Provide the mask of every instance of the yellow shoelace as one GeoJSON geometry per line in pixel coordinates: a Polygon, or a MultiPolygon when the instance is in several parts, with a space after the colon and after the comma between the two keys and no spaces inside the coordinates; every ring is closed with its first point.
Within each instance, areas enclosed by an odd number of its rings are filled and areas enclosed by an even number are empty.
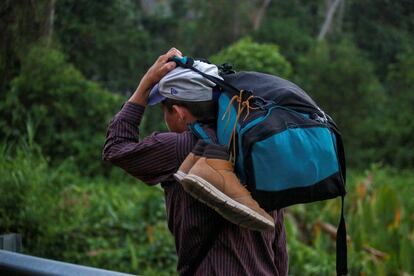
{"type": "Polygon", "coordinates": [[[232,150],[230,153],[230,160],[229,160],[234,166],[236,159],[236,132],[237,124],[243,111],[246,109],[246,114],[242,121],[244,121],[247,119],[250,114],[250,110],[257,109],[250,106],[250,100],[254,98],[254,96],[253,95],[249,96],[244,102],[242,97],[245,92],[244,90],[240,90],[240,94],[238,95],[234,95],[231,99],[226,109],[226,110],[221,119],[223,121],[227,114],[227,122],[226,120],[225,130],[227,129],[230,121],[230,113],[231,107],[236,100],[238,102],[238,106],[236,115],[236,119],[233,126],[231,135],[230,135],[228,143],[228,147],[229,149],[232,145],[232,150]]]}

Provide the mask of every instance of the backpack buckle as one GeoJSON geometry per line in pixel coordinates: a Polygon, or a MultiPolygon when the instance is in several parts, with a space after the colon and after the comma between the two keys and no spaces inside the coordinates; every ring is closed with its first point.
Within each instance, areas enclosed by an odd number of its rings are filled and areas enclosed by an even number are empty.
{"type": "Polygon", "coordinates": [[[233,69],[233,68],[232,64],[228,63],[223,63],[225,64],[218,65],[218,67],[220,74],[225,74],[223,75],[235,73],[235,71],[231,69],[233,69]]]}
{"type": "Polygon", "coordinates": [[[323,124],[327,124],[328,122],[328,118],[327,118],[325,113],[321,110],[319,108],[319,112],[320,111],[322,116],[318,115],[320,114],[315,113],[311,114],[311,117],[312,119],[317,121],[323,124]]]}

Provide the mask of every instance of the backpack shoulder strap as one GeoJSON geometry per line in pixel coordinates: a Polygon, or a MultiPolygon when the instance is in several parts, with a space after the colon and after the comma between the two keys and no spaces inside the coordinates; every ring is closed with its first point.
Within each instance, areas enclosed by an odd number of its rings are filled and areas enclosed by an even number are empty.
{"type": "Polygon", "coordinates": [[[337,232],[336,243],[336,271],[338,276],[346,275],[348,274],[347,261],[347,237],[345,220],[344,215],[344,196],[341,196],[341,209],[340,222],[338,226],[337,232]]]}
{"type": "Polygon", "coordinates": [[[209,144],[212,144],[213,142],[211,138],[204,130],[198,121],[195,122],[187,125],[187,128],[199,139],[201,139],[205,141],[209,144]]]}

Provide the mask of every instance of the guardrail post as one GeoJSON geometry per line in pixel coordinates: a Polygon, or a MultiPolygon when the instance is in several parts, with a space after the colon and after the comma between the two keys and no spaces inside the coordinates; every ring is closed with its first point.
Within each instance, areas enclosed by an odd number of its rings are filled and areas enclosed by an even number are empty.
{"type": "Polygon", "coordinates": [[[11,233],[10,234],[6,234],[0,235],[0,249],[3,250],[11,251],[16,252],[21,252],[22,248],[22,243],[21,234],[11,233]]]}

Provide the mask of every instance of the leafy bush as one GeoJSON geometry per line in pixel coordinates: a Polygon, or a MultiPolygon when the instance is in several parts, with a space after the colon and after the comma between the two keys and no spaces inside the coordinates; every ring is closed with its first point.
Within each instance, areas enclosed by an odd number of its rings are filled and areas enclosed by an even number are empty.
{"type": "Polygon", "coordinates": [[[408,47],[412,46],[414,42],[414,38],[412,30],[414,27],[414,23],[412,19],[414,9],[412,4],[405,1],[368,0],[364,1],[353,1],[349,3],[347,10],[346,22],[344,25],[346,31],[352,34],[354,40],[360,49],[365,51],[375,65],[377,74],[383,81],[387,74],[389,64],[394,63],[398,54],[402,52],[408,47]]]}
{"type": "MultiPolygon", "coordinates": [[[[275,18],[266,16],[262,27],[258,31],[254,33],[254,39],[260,42],[273,43],[279,46],[281,54],[286,57],[288,61],[296,64],[298,58],[307,52],[314,42],[314,38],[310,35],[310,31],[306,30],[305,26],[301,26],[301,22],[302,18],[286,17],[275,18]]],[[[278,5],[289,4],[285,2],[278,2],[278,5]]]]}
{"type": "MultiPolygon", "coordinates": [[[[98,82],[106,88],[115,91],[128,92],[136,88],[139,76],[145,73],[144,69],[148,67],[156,56],[161,54],[167,40],[164,36],[151,35],[160,32],[159,30],[151,30],[150,26],[143,26],[144,17],[140,2],[133,1],[97,1],[93,2],[87,1],[62,0],[56,2],[56,11],[58,15],[55,20],[55,30],[61,44],[62,50],[67,54],[69,59],[87,78],[98,82]]],[[[156,23],[154,18],[148,25],[156,23]]]]}
{"type": "MultiPolygon", "coordinates": [[[[414,174],[406,172],[400,172],[374,166],[364,173],[352,174],[349,183],[347,196],[345,200],[345,218],[349,237],[348,246],[348,266],[350,275],[409,275],[414,272],[414,217],[409,213],[414,207],[411,197],[413,189],[414,174]]],[[[286,220],[290,261],[290,271],[292,275],[332,275],[335,264],[335,242],[332,237],[333,233],[323,225],[329,224],[336,227],[339,223],[340,205],[340,199],[316,203],[289,207],[286,220]]]]}
{"type": "Polygon", "coordinates": [[[105,131],[109,120],[120,107],[122,102],[121,98],[101,88],[94,83],[85,79],[78,70],[66,62],[62,53],[57,50],[37,46],[32,48],[26,57],[22,60],[20,75],[11,82],[11,90],[7,92],[4,102],[0,102],[0,134],[9,141],[16,141],[26,134],[26,121],[31,120],[34,130],[34,139],[41,147],[45,154],[55,160],[62,160],[72,155],[84,174],[94,174],[101,171],[100,155],[105,136],[105,131]]]}
{"type": "Polygon", "coordinates": [[[69,262],[113,270],[146,275],[170,275],[175,272],[176,260],[174,243],[165,221],[165,212],[162,192],[154,187],[150,188],[125,175],[120,178],[89,178],[81,177],[70,159],[53,169],[49,167],[45,158],[35,152],[29,147],[18,149],[15,155],[10,155],[5,145],[0,145],[1,154],[0,159],[0,212],[0,233],[15,232],[23,234],[24,253],[69,262]]]}
{"type": "Polygon", "coordinates": [[[278,45],[272,44],[261,44],[253,42],[251,38],[244,38],[226,48],[217,54],[211,57],[211,61],[217,64],[222,63],[231,63],[237,71],[257,71],[285,77],[289,77],[291,73],[291,67],[287,60],[279,53],[278,45]]]}
{"type": "Polygon", "coordinates": [[[387,118],[379,129],[380,134],[382,138],[379,144],[377,153],[382,159],[387,161],[396,167],[410,168],[414,167],[414,152],[410,149],[414,147],[414,143],[412,138],[414,135],[414,111],[413,107],[414,101],[414,48],[404,52],[397,56],[396,62],[390,66],[387,78],[387,85],[388,95],[387,108],[384,112],[387,118]],[[398,145],[404,145],[399,148],[398,145]]]}

